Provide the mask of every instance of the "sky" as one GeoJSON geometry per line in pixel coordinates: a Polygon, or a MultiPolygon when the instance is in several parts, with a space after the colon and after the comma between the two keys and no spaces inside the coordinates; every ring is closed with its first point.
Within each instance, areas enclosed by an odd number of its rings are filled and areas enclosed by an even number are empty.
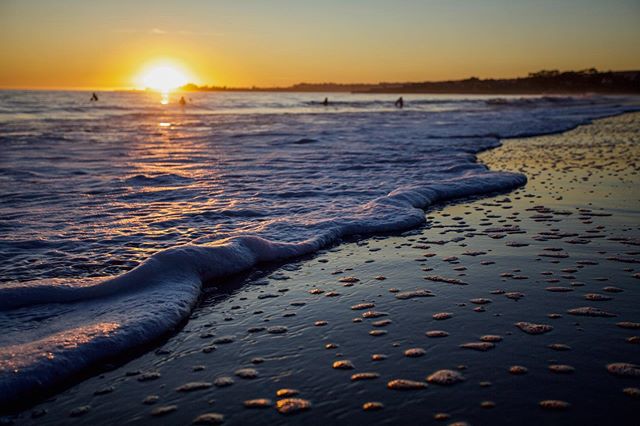
{"type": "Polygon", "coordinates": [[[544,69],[570,70],[594,67],[604,70],[640,70],[640,0],[231,0],[108,0],[0,0],[0,88],[139,88],[142,74],[154,64],[165,64],[178,69],[190,82],[226,86],[284,86],[300,82],[364,83],[439,80],[475,77],[513,77],[544,69]]]}

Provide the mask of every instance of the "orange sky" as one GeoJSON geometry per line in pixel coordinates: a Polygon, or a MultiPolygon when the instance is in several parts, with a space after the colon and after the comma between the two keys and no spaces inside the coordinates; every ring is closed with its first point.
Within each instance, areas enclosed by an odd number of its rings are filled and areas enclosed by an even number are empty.
{"type": "Polygon", "coordinates": [[[201,84],[240,86],[281,86],[301,82],[361,82],[438,80],[470,77],[511,77],[542,69],[640,69],[640,2],[633,0],[610,0],[605,3],[594,0],[476,0],[472,1],[452,0],[325,0],[321,2],[301,0],[217,0],[148,1],[46,0],[21,1],[3,0],[0,4],[0,88],[129,88],[139,86],[139,74],[150,63],[169,62],[183,69],[189,80],[201,84]]]}

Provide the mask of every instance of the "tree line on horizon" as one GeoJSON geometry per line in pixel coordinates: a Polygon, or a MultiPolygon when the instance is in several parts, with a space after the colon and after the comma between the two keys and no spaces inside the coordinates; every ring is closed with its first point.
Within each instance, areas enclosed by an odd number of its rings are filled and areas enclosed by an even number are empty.
{"type": "Polygon", "coordinates": [[[191,83],[180,88],[185,91],[244,91],[267,92],[340,92],[363,93],[435,93],[484,94],[531,94],[554,93],[640,93],[640,71],[599,71],[595,68],[576,71],[543,70],[531,73],[524,77],[501,79],[483,79],[472,77],[466,79],[431,82],[401,82],[397,83],[383,82],[375,84],[358,83],[354,84],[326,83],[300,83],[285,87],[255,87],[199,86],[191,83]]]}

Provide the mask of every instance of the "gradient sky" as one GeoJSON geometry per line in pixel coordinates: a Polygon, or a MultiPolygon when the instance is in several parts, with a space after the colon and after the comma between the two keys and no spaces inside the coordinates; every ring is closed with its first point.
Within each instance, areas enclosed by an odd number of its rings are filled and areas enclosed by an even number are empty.
{"type": "Polygon", "coordinates": [[[124,88],[136,86],[136,77],[147,64],[164,60],[180,66],[189,74],[189,79],[201,84],[277,86],[301,82],[361,82],[438,80],[470,77],[512,77],[543,69],[577,69],[590,68],[622,70],[640,69],[640,0],[313,0],[152,0],[0,0],[0,87],[29,88],[124,88]]]}

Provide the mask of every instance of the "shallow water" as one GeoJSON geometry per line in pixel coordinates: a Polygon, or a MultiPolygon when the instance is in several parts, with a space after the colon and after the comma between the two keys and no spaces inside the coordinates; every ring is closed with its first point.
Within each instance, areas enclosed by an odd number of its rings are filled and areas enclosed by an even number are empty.
{"type": "Polygon", "coordinates": [[[15,420],[29,424],[34,413],[39,424],[120,422],[141,424],[154,420],[153,408],[176,405],[176,410],[155,420],[168,424],[188,424],[201,413],[213,412],[225,415],[225,424],[326,424],[397,423],[430,422],[438,412],[449,416],[445,422],[466,421],[472,424],[634,424],[640,400],[622,392],[640,385],[637,377],[619,377],[607,372],[606,365],[617,362],[638,363],[640,344],[627,341],[639,332],[616,324],[622,322],[640,324],[638,274],[640,231],[638,143],[640,113],[600,121],[561,135],[509,141],[501,148],[483,154],[481,159],[493,168],[524,171],[530,178],[528,185],[509,194],[436,206],[427,213],[427,226],[403,236],[374,237],[323,251],[311,260],[295,262],[274,271],[257,271],[220,289],[209,289],[185,327],[156,351],[77,385],[15,420]],[[286,418],[271,407],[262,409],[243,408],[244,400],[259,398],[277,399],[277,389],[292,388],[313,405],[309,411],[286,418]],[[456,369],[466,380],[448,387],[430,383],[426,389],[401,391],[387,389],[387,382],[396,379],[421,381],[438,369],[456,369]],[[175,390],[188,382],[212,382],[228,375],[235,382],[227,387],[211,387],[186,393],[175,390]],[[482,335],[502,336],[487,353],[459,347],[479,340],[482,335]],[[616,317],[584,317],[567,314],[571,308],[590,306],[612,313],[616,317]],[[540,335],[526,334],[513,325],[523,321],[553,326],[550,332],[540,335]],[[545,410],[538,405],[543,400],[560,400],[571,404],[567,410],[545,410]],[[429,290],[435,296],[400,300],[396,294],[419,289],[429,290]],[[259,377],[244,380],[233,373],[240,368],[256,368],[259,377]],[[425,275],[463,280],[467,286],[424,280],[425,275]],[[352,373],[377,372],[380,377],[359,381],[349,380],[352,373]],[[371,401],[384,403],[380,411],[365,412],[360,406],[371,401]],[[549,365],[570,365],[575,371],[563,374],[551,372],[549,365]],[[335,360],[350,360],[354,370],[332,369],[335,360]],[[405,357],[405,349],[424,348],[424,357],[405,357]],[[448,337],[431,338],[424,335],[428,330],[446,330],[448,337]],[[362,318],[367,309],[386,313],[377,319],[362,318]],[[590,302],[584,296],[597,293],[612,299],[590,302]],[[76,419],[68,414],[78,407],[87,407],[87,412],[76,419]],[[526,367],[526,375],[509,374],[513,365],[526,367]],[[139,381],[142,373],[159,372],[155,380],[139,381]],[[450,311],[451,319],[435,320],[433,314],[450,311]],[[347,275],[359,278],[356,283],[340,282],[347,275]],[[142,403],[150,394],[158,397],[154,404],[142,403]],[[388,332],[376,338],[368,333],[375,329],[388,332]],[[375,304],[374,308],[352,309],[363,303],[375,304]],[[567,345],[567,350],[552,350],[551,344],[567,345]],[[386,354],[385,360],[373,361],[372,354],[386,354]],[[567,292],[548,291],[549,286],[567,288],[567,292]],[[376,327],[372,322],[387,319],[391,323],[376,327]],[[545,257],[549,253],[565,253],[568,257],[545,257]],[[93,393],[113,389],[102,396],[93,393]],[[520,299],[506,296],[520,293],[520,299]]]}
{"type": "Polygon", "coordinates": [[[499,138],[565,130],[598,117],[636,108],[636,100],[624,98],[513,98],[499,105],[486,102],[488,97],[434,96],[407,97],[404,111],[391,108],[392,97],[336,95],[329,109],[309,104],[311,94],[195,94],[187,109],[161,104],[152,94],[103,93],[98,104],[89,104],[87,93],[2,92],[0,96],[1,192],[0,299],[3,353],[1,387],[22,392],[49,386],[80,370],[164,335],[186,318],[200,294],[201,284],[252,267],[256,262],[277,260],[310,253],[351,234],[402,230],[421,224],[425,219],[421,209],[437,201],[520,186],[526,181],[522,174],[491,172],[475,161],[474,153],[499,145],[499,138]]]}

